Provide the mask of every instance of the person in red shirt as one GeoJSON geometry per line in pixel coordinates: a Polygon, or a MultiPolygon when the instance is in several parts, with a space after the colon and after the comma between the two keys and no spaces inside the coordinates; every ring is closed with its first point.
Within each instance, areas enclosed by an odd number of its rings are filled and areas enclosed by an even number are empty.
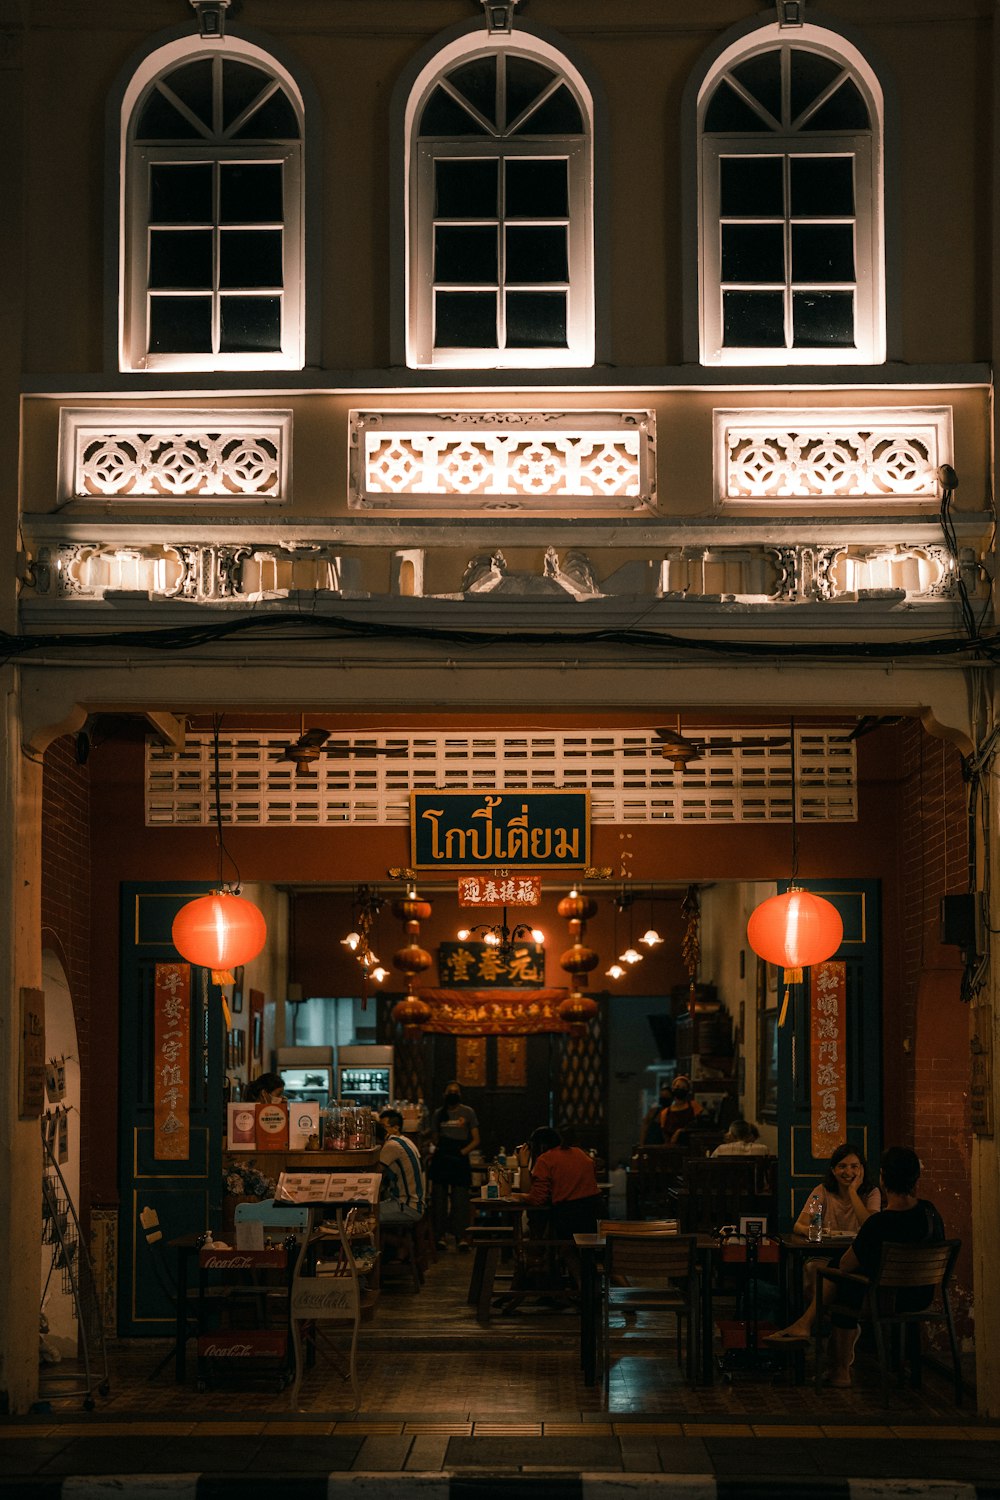
{"type": "Polygon", "coordinates": [[[588,1154],[575,1145],[573,1132],[565,1127],[561,1132],[551,1131],[552,1144],[538,1155],[533,1167],[531,1187],[527,1197],[529,1209],[550,1206],[549,1237],[557,1239],[570,1239],[574,1233],[595,1233],[602,1202],[598,1187],[594,1161],[588,1154]]]}

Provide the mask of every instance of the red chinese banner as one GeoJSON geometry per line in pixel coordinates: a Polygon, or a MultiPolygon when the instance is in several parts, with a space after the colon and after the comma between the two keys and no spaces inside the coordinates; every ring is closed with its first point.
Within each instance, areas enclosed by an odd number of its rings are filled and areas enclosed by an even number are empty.
{"type": "Polygon", "coordinates": [[[473,1036],[496,1035],[524,1035],[548,1032],[573,1033],[570,1026],[559,1017],[557,1006],[568,995],[565,989],[537,989],[529,991],[421,989],[416,993],[431,1006],[431,1018],[421,1024],[421,1031],[473,1036]]]}
{"type": "Polygon", "coordinates": [[[836,1146],[846,1139],[846,964],[842,961],[826,961],[811,968],[811,1146],[813,1157],[819,1160],[828,1158],[836,1146]]]}
{"type": "Polygon", "coordinates": [[[154,1158],[160,1160],[187,1160],[190,1152],[190,1030],[191,968],[187,963],[158,963],[155,967],[154,1003],[154,1067],[153,1090],[154,1120],[154,1158]]]}
{"type": "Polygon", "coordinates": [[[541,902],[541,877],[519,875],[507,877],[491,877],[479,875],[459,876],[458,883],[458,903],[460,907],[538,906],[541,902]]]}

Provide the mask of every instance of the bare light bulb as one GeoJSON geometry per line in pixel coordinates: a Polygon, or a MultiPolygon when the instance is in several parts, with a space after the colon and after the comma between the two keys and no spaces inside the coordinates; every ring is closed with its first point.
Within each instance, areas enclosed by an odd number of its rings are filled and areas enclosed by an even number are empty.
{"type": "Polygon", "coordinates": [[[539,928],[533,928],[531,931],[532,938],[536,943],[540,944],[544,943],[545,937],[544,933],[539,928]]]}
{"type": "Polygon", "coordinates": [[[471,933],[470,929],[464,928],[458,931],[457,936],[458,940],[463,941],[469,940],[471,933]]]}

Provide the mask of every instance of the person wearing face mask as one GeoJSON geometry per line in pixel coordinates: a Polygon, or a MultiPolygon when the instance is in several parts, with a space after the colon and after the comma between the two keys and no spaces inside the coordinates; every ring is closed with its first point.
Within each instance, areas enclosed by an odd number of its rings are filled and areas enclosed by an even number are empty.
{"type": "Polygon", "coordinates": [[[668,1145],[684,1144],[688,1129],[697,1125],[704,1112],[701,1106],[693,1097],[690,1077],[679,1073],[672,1081],[670,1103],[661,1110],[659,1121],[664,1143],[668,1145]]]}
{"type": "Polygon", "coordinates": [[[447,1248],[446,1233],[451,1232],[460,1251],[467,1251],[469,1247],[465,1237],[469,1222],[469,1207],[472,1176],[470,1158],[479,1145],[480,1135],[477,1117],[473,1110],[462,1103],[459,1085],[453,1081],[446,1086],[442,1105],[434,1115],[432,1126],[433,1153],[428,1174],[432,1186],[431,1211],[437,1249],[447,1248]]]}

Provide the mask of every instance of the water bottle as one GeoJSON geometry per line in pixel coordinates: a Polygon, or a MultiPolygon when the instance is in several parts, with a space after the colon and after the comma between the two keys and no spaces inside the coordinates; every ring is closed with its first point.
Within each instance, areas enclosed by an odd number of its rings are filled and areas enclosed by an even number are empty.
{"type": "Polygon", "coordinates": [[[809,1207],[808,1239],[812,1242],[818,1242],[822,1240],[823,1228],[823,1200],[815,1193],[810,1200],[809,1207]]]}

